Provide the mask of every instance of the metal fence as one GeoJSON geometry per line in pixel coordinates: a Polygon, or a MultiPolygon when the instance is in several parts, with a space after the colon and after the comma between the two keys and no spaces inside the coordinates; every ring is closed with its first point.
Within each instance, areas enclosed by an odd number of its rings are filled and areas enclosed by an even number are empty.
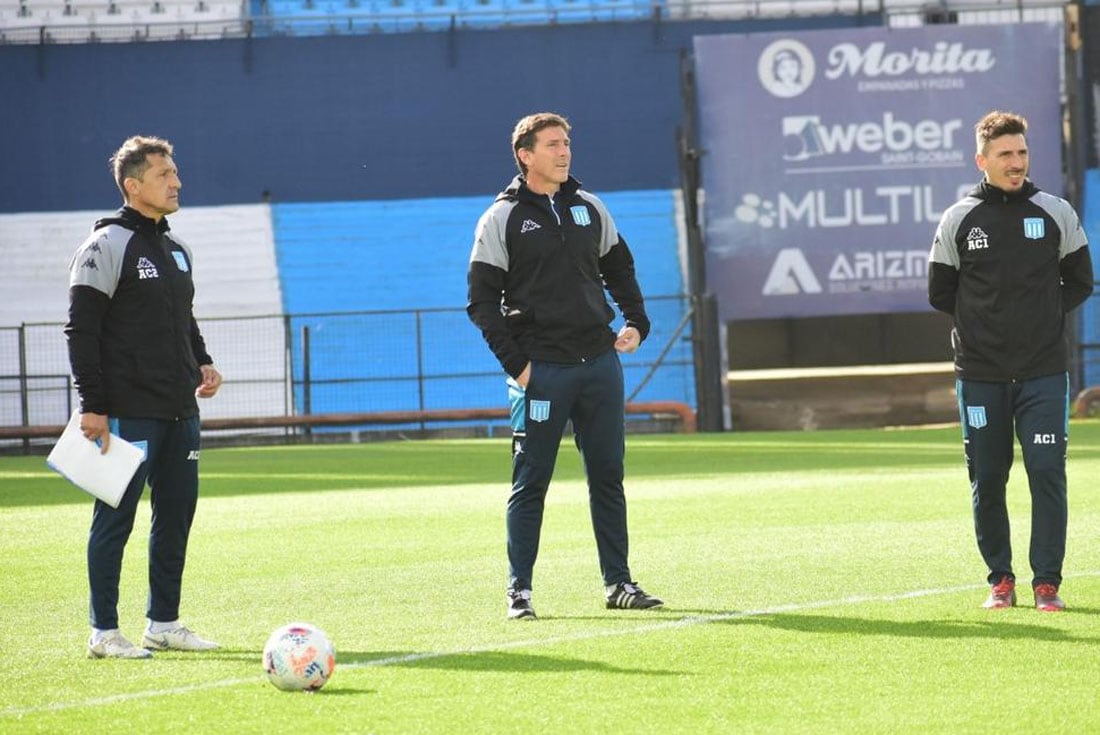
{"type": "MultiPolygon", "coordinates": [[[[345,412],[418,411],[501,408],[505,400],[503,373],[461,308],[443,309],[397,310],[202,319],[198,321],[208,346],[226,380],[216,399],[202,403],[203,418],[245,418],[345,412]]],[[[0,427],[63,425],[78,404],[70,376],[62,323],[49,323],[0,328],[0,427]]],[[[646,299],[655,326],[643,350],[623,357],[625,382],[631,400],[679,401],[694,406],[693,370],[690,339],[686,334],[686,297],[671,296],[646,299]]]]}

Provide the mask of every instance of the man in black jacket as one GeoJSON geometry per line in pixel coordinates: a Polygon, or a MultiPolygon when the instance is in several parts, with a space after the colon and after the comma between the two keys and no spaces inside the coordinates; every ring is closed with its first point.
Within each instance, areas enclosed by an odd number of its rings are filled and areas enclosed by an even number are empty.
{"type": "Polygon", "coordinates": [[[113,175],[126,203],[114,216],[99,220],[70,263],[70,310],[65,330],[74,382],[80,398],[80,426],[87,440],[99,442],[106,453],[112,432],[144,449],[145,456],[117,509],[96,500],[87,549],[92,631],[87,650],[90,658],[149,658],[151,649],[211,650],[218,644],[200,637],[179,623],[180,594],[188,538],[197,503],[200,426],[196,397],[212,397],[223,380],[213,365],[191,310],[194,292],[191,250],[171,233],[165,216],[178,210],[180,182],[170,142],[157,138],[136,136],[127,140],[111,159],[113,175]],[[149,541],[149,598],[143,648],[136,647],[119,632],[117,608],[122,557],[147,479],[151,488],[152,520],[149,541]]]}
{"type": "Polygon", "coordinates": [[[1068,313],[1091,295],[1093,276],[1087,241],[1076,213],[1067,201],[1039,190],[1028,178],[1027,120],[1016,114],[993,111],[976,123],[977,167],[985,174],[981,183],[944,213],[935,235],[930,255],[929,300],[934,308],[952,314],[957,390],[972,497],[977,544],[989,571],[990,594],[983,607],[996,609],[1015,606],[1016,596],[1005,489],[1013,459],[1014,431],[1020,442],[1032,499],[1030,562],[1035,606],[1042,611],[1064,610],[1060,593],[1067,527],[1066,451],[1068,440],[1068,360],[1065,330],[1068,313]]]}
{"type": "Polygon", "coordinates": [[[520,173],[478,221],[468,274],[468,313],[507,374],[513,433],[513,475],[506,515],[509,567],[508,618],[535,618],[531,597],[533,567],[537,556],[545,499],[566,422],[572,419],[575,441],[583,457],[607,609],[646,609],[664,604],[634,584],[628,564],[628,535],[623,485],[625,440],[624,383],[618,352],[634,352],[648,334],[650,325],[636,278],[633,258],[604,204],[569,175],[571,158],[568,121],[554,113],[538,113],[520,119],[512,134],[513,151],[520,173]],[[606,302],[605,285],[626,321],[617,334],[608,327],[616,315],[606,302]]]}

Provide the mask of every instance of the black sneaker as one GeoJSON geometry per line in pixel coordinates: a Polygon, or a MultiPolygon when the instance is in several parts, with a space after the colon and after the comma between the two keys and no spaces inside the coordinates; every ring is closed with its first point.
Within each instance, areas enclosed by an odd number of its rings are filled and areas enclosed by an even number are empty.
{"type": "Polygon", "coordinates": [[[647,594],[633,582],[624,582],[616,585],[606,593],[606,608],[611,609],[646,609],[659,607],[664,604],[662,600],[647,594]]]}
{"type": "Polygon", "coordinates": [[[507,593],[508,601],[508,619],[537,618],[536,614],[531,604],[531,590],[527,589],[509,589],[507,593]]]}

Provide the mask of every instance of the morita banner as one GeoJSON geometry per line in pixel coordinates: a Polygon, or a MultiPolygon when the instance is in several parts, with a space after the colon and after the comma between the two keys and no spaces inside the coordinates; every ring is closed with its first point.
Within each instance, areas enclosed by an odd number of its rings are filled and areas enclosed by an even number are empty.
{"type": "Polygon", "coordinates": [[[916,28],[875,28],[694,37],[694,52],[699,105],[708,288],[718,295],[722,319],[744,319],[926,311],[927,256],[941,213],[981,179],[975,164],[974,123],[989,110],[1000,109],[1024,114],[1030,125],[1031,178],[1040,188],[1062,195],[1060,24],[1022,23],[991,26],[928,26],[916,28]]]}

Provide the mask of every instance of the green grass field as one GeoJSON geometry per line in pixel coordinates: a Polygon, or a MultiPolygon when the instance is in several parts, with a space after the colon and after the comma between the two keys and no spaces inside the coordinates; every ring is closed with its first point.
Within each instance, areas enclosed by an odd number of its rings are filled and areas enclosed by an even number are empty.
{"type": "MultiPolygon", "coordinates": [[[[605,611],[579,461],[566,441],[550,496],[534,585],[539,621],[505,620],[503,513],[509,468],[507,439],[204,450],[202,493],[185,575],[183,620],[224,647],[210,654],[159,653],[150,661],[87,660],[85,544],[91,506],[85,495],[48,471],[42,457],[0,457],[0,643],[7,673],[0,680],[0,733],[689,733],[1100,732],[1096,676],[1100,646],[1100,421],[1072,425],[1070,455],[1070,530],[1063,593],[1070,608],[1065,614],[982,610],[985,571],[973,541],[969,493],[957,429],[629,437],[627,460],[633,572],[643,587],[667,600],[660,611],[605,611]],[[280,693],[262,675],[259,654],[270,631],[292,620],[309,620],[326,630],[337,646],[337,671],[322,692],[280,693]]],[[[144,616],[148,505],[144,502],[125,562],[120,613],[123,633],[139,639],[144,616]]],[[[1026,590],[1029,505],[1024,468],[1018,459],[1009,490],[1019,575],[1026,590]]]]}

